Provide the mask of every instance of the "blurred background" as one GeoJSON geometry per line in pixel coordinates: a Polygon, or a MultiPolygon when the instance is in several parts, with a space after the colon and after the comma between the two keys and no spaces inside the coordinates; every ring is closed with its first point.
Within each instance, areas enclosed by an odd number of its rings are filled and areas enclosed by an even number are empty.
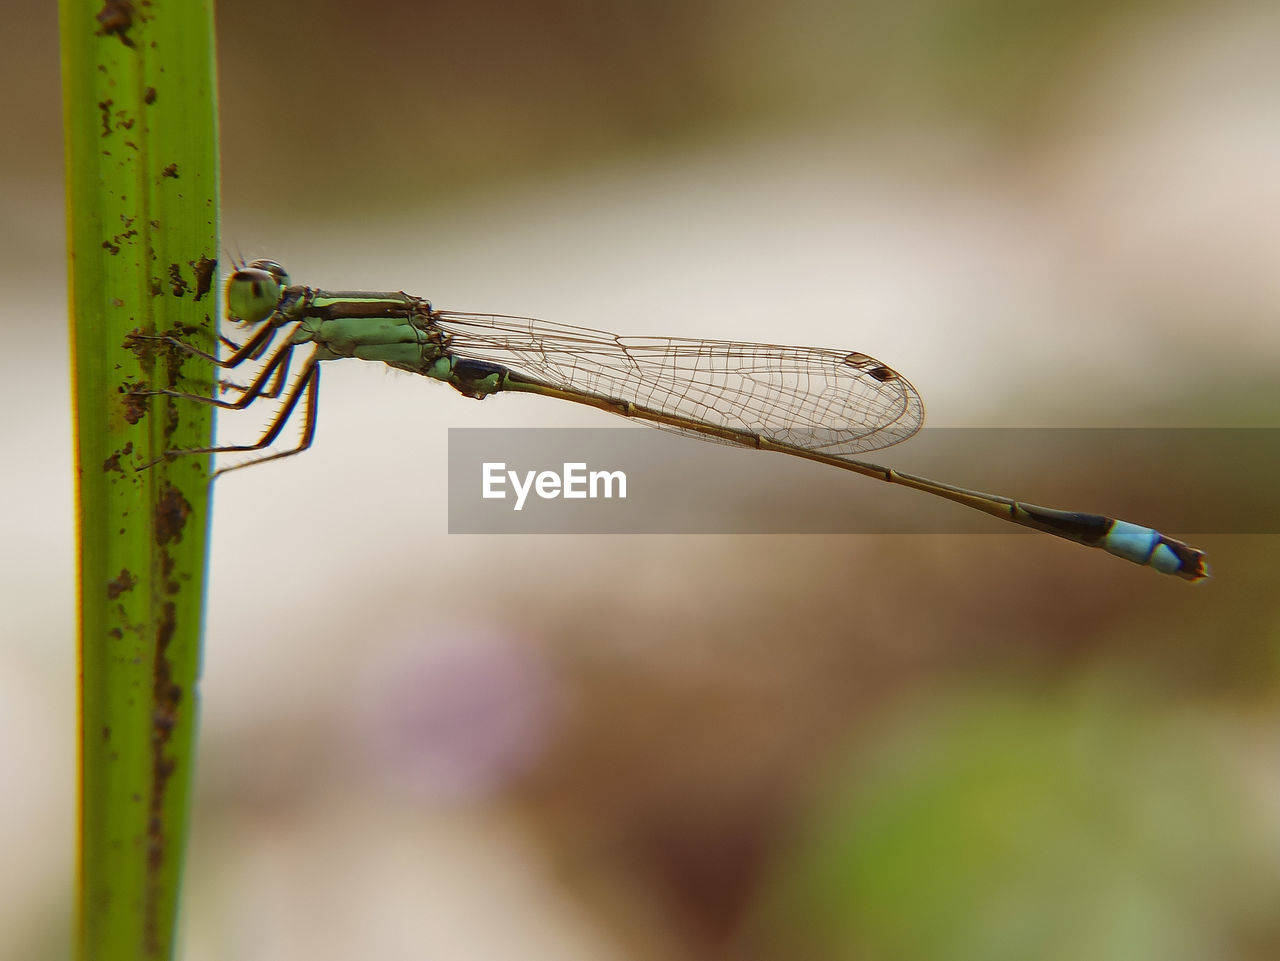
{"type": "MultiPolygon", "coordinates": [[[[185,958],[874,959],[1278,959],[1280,611],[1276,536],[1196,536],[1216,576],[1196,587],[1045,536],[1011,533],[930,536],[464,537],[445,533],[448,426],[610,426],[607,415],[517,396],[476,404],[423,379],[351,362],[327,369],[316,446],[303,456],[226,477],[217,488],[195,824],[187,873],[185,958]]],[[[608,330],[846,346],[884,359],[921,388],[933,426],[1280,427],[1280,180],[1280,9],[1266,2],[701,0],[259,4],[228,0],[218,6],[224,146],[224,243],[234,255],[280,260],[298,282],[338,289],[406,289],[448,308],[529,314],[608,330]]],[[[1,957],[57,959],[69,952],[75,809],[74,561],[58,53],[53,4],[6,11],[9,42],[0,70],[9,135],[0,146],[4,571],[0,577],[1,957]]],[[[1044,463],[1044,476],[1081,492],[1063,507],[1108,512],[1110,497],[1146,498],[1142,521],[1160,523],[1159,477],[1097,475],[1089,463],[1044,463]]],[[[904,493],[849,477],[849,494],[872,512],[904,493]]],[[[1037,500],[977,466],[956,482],[1037,500]]]]}

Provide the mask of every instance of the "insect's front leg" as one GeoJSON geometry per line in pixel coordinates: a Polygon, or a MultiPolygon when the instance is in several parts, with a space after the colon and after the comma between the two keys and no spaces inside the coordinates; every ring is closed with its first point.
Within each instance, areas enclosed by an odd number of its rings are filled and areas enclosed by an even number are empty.
{"type": "Polygon", "coordinates": [[[275,334],[282,327],[266,322],[242,345],[236,345],[234,341],[220,334],[220,341],[233,349],[232,355],[226,358],[221,358],[200,349],[172,335],[150,335],[135,331],[129,335],[129,340],[135,342],[146,342],[165,345],[199,358],[224,369],[233,369],[245,362],[259,359],[267,350],[275,334]]]}

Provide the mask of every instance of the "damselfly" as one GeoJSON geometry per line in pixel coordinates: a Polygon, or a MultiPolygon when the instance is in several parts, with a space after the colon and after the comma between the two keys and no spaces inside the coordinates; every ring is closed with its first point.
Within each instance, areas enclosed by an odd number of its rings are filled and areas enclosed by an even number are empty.
{"type": "Polygon", "coordinates": [[[852,455],[892,446],[915,434],[923,423],[923,405],[915,388],[892,368],[861,352],[679,338],[631,337],[522,317],[437,310],[426,300],[400,292],[330,292],[292,284],[280,264],[260,259],[233,271],[227,285],[228,317],[253,328],[248,340],[223,359],[170,339],[172,343],[227,370],[262,359],[257,376],[232,399],[159,391],[228,409],[244,409],[258,398],[284,396],[279,412],[254,444],[213,447],[169,454],[265,451],[273,444],[300,403],[304,412],[300,444],[229,469],[300,453],[311,445],[315,432],[321,361],[348,358],[371,360],[447,383],[467,397],[482,399],[498,392],[532,393],[587,405],[662,428],[718,442],[790,454],[945,498],[1022,526],[1052,534],[1194,582],[1208,575],[1203,552],[1152,529],[1104,516],[1051,509],[946,484],[856,459],[852,455]],[[296,348],[312,347],[293,382],[287,377],[296,348]]]}

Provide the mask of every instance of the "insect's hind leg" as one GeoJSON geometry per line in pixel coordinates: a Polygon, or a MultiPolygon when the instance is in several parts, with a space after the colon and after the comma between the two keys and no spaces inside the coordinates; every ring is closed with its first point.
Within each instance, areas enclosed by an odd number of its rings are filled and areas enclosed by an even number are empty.
{"type": "Polygon", "coordinates": [[[253,445],[215,448],[210,452],[220,453],[258,450],[270,445],[288,420],[300,397],[304,406],[304,428],[298,445],[294,448],[250,459],[245,462],[216,470],[213,474],[214,478],[233,471],[302,453],[312,445],[316,433],[318,388],[320,373],[319,363],[311,359],[309,369],[305,369],[297,385],[285,402],[276,420],[258,442],[253,445]]]}
{"type": "MultiPolygon", "coordinates": [[[[244,463],[216,470],[212,476],[216,477],[234,470],[300,453],[310,447],[314,439],[316,428],[317,400],[320,369],[315,358],[309,358],[294,385],[287,393],[282,406],[264,433],[253,444],[237,445],[218,445],[167,451],[162,457],[143,466],[150,467],[160,459],[171,460],[182,455],[235,453],[259,451],[273,444],[301,402],[304,410],[304,428],[299,444],[291,449],[248,460],[244,463]]],[[[203,400],[214,402],[209,397],[203,400]]]]}

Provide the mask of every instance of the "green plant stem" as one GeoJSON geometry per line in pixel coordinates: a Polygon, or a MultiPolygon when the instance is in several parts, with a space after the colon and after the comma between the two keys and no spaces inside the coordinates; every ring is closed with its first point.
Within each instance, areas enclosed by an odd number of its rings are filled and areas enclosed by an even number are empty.
{"type": "Polygon", "coordinates": [[[129,338],[132,332],[171,334],[211,349],[217,314],[216,270],[218,194],[216,107],[212,3],[192,0],[60,0],[78,485],[81,710],[78,956],[82,959],[166,958],[173,956],[180,876],[186,839],[195,732],[209,498],[207,457],[186,457],[136,470],[170,449],[208,445],[212,418],[204,405],[170,403],[132,393],[153,386],[208,393],[210,378],[178,354],[129,338]]]}

